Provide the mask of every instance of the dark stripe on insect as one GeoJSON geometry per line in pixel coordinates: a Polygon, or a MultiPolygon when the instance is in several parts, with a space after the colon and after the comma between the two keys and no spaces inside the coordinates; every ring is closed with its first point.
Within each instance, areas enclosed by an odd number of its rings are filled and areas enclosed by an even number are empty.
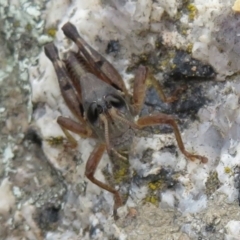
{"type": "Polygon", "coordinates": [[[82,104],[80,102],[79,107],[80,110],[82,117],[84,113],[84,110],[82,104]]]}
{"type": "Polygon", "coordinates": [[[95,64],[97,67],[101,68],[104,62],[105,61],[100,61],[102,60],[95,62],[95,64]]]}
{"type": "Polygon", "coordinates": [[[63,86],[63,90],[66,91],[72,88],[70,84],[71,83],[67,83],[63,86]]]}

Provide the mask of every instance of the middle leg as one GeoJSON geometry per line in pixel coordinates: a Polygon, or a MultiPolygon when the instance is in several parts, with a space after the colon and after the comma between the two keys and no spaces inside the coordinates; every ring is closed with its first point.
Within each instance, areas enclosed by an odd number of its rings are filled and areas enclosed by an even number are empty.
{"type": "Polygon", "coordinates": [[[179,148],[184,155],[189,159],[193,161],[194,159],[198,159],[199,160],[203,163],[207,163],[208,159],[206,157],[199,155],[192,154],[187,151],[186,150],[183,143],[181,135],[176,122],[174,118],[172,116],[160,113],[159,114],[152,116],[146,116],[141,118],[137,121],[137,125],[141,127],[142,128],[148,126],[150,126],[164,124],[170,125],[173,128],[174,132],[179,148]]]}
{"type": "Polygon", "coordinates": [[[137,70],[134,81],[133,94],[133,110],[135,115],[139,114],[145,99],[146,89],[152,86],[156,89],[156,90],[161,100],[166,103],[170,103],[175,101],[178,99],[178,95],[187,88],[185,87],[178,87],[172,95],[168,97],[165,94],[160,83],[157,80],[149,71],[147,67],[140,65],[138,69],[137,70]]]}

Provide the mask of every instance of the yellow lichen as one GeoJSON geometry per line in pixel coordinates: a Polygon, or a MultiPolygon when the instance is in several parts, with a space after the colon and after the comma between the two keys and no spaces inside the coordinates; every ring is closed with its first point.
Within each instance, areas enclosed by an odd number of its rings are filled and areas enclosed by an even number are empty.
{"type": "Polygon", "coordinates": [[[157,196],[155,195],[151,195],[147,196],[144,200],[146,202],[152,203],[153,204],[157,206],[158,206],[159,200],[157,196]]]}
{"type": "Polygon", "coordinates": [[[117,184],[118,183],[122,182],[122,179],[127,175],[128,169],[123,167],[124,168],[119,169],[119,171],[118,171],[114,174],[114,178],[117,184]]]}
{"type": "Polygon", "coordinates": [[[57,146],[62,145],[64,141],[64,137],[62,136],[59,136],[55,137],[50,137],[46,139],[46,140],[50,146],[57,146]]]}
{"type": "Polygon", "coordinates": [[[140,56],[140,60],[145,62],[146,61],[148,60],[148,56],[145,54],[141,54],[140,56]]]}
{"type": "Polygon", "coordinates": [[[188,53],[192,53],[193,44],[191,43],[187,45],[187,49],[186,49],[188,53]]]}
{"type": "Polygon", "coordinates": [[[195,4],[189,4],[187,7],[187,8],[189,12],[189,18],[190,20],[194,20],[195,17],[197,13],[197,8],[193,5],[195,4]]]}
{"type": "Polygon", "coordinates": [[[226,174],[230,174],[231,172],[231,168],[230,167],[226,167],[225,166],[224,171],[226,174]]]}
{"type": "Polygon", "coordinates": [[[47,34],[53,38],[55,37],[57,30],[56,28],[50,28],[48,29],[47,30],[47,34]]]}
{"type": "MultiPolygon", "coordinates": [[[[127,180],[129,175],[129,170],[130,164],[129,166],[129,161],[125,161],[121,159],[115,159],[113,162],[113,175],[115,182],[115,184],[118,184],[123,182],[127,180]]],[[[121,155],[127,158],[128,158],[128,154],[126,154],[124,155],[121,151],[120,153],[121,155]]]]}
{"type": "Polygon", "coordinates": [[[184,30],[183,29],[181,33],[183,34],[181,35],[187,35],[187,30],[185,29],[184,30]]]}
{"type": "Polygon", "coordinates": [[[153,189],[153,191],[157,189],[157,185],[153,183],[149,183],[148,186],[152,191],[153,189]]]}
{"type": "Polygon", "coordinates": [[[149,189],[153,191],[161,188],[163,184],[163,183],[160,179],[159,181],[153,182],[148,183],[148,185],[149,189]]]}

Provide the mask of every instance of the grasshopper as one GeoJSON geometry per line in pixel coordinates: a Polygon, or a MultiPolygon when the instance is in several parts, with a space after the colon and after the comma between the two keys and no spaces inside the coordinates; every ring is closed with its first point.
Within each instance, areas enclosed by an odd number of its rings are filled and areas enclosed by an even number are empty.
{"type": "Polygon", "coordinates": [[[134,120],[139,114],[144,103],[147,86],[151,83],[156,89],[161,99],[165,102],[172,102],[178,99],[176,96],[166,97],[159,82],[156,80],[147,67],[140,65],[137,70],[135,76],[132,96],[129,94],[122,78],[114,66],[95,50],[81,37],[76,28],[72,23],[68,22],[63,25],[62,29],[66,37],[73,41],[78,46],[78,52],[69,51],[65,59],[61,60],[59,57],[57,48],[52,42],[44,46],[45,53],[52,63],[54,67],[58,80],[61,93],[68,107],[75,116],[77,121],[61,116],[58,117],[57,121],[73,147],[77,146],[77,142],[69,132],[73,132],[85,138],[92,138],[96,139],[97,143],[86,164],[85,175],[91,182],[103,189],[110,192],[114,195],[114,213],[124,202],[119,191],[112,186],[100,181],[93,176],[105,151],[107,152],[112,163],[117,170],[120,164],[128,162],[128,154],[131,148],[132,142],[137,130],[141,130],[146,127],[155,125],[164,124],[170,125],[173,129],[179,149],[185,157],[192,161],[197,159],[204,163],[208,161],[206,157],[199,155],[192,154],[185,149],[178,126],[175,120],[172,116],[161,113],[155,115],[139,117],[137,121],[134,120]]]}

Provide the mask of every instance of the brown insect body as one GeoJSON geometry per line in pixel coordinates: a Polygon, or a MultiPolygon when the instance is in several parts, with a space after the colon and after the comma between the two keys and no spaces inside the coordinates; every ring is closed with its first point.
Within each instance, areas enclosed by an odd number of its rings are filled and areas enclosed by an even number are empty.
{"type": "MultiPolygon", "coordinates": [[[[123,93],[110,85],[104,82],[91,73],[87,72],[82,74],[79,80],[81,88],[82,103],[86,121],[92,130],[97,136],[100,141],[105,142],[107,137],[109,140],[109,146],[116,151],[115,154],[108,150],[109,157],[112,165],[112,170],[110,173],[106,168],[104,172],[109,184],[113,187],[118,186],[118,190],[121,194],[123,203],[127,200],[131,181],[129,165],[129,153],[135,133],[135,132],[125,121],[126,120],[133,123],[133,115],[130,104],[128,103],[128,99],[125,99],[123,93]],[[95,111],[100,111],[105,117],[108,123],[107,129],[95,111]],[[111,116],[111,111],[115,109],[124,121],[111,116]]],[[[73,71],[80,73],[79,68],[79,64],[75,64],[71,66],[73,71]]]]}
{"type": "Polygon", "coordinates": [[[110,142],[117,148],[122,146],[118,146],[118,142],[124,143],[120,140],[123,136],[123,134],[126,138],[126,132],[132,132],[127,130],[131,127],[124,122],[112,116],[111,112],[114,107],[120,116],[132,122],[133,118],[131,114],[130,109],[127,103],[118,90],[117,90],[110,85],[100,80],[92,74],[89,74],[80,79],[83,99],[82,103],[84,110],[86,114],[86,118],[92,128],[93,131],[97,133],[98,137],[104,141],[105,141],[105,135],[104,126],[101,122],[101,120],[94,115],[94,111],[99,111],[107,118],[109,131],[108,133],[110,142]],[[94,119],[95,116],[97,119],[94,119]]]}
{"type": "Polygon", "coordinates": [[[84,137],[89,137],[98,139],[98,143],[87,161],[85,174],[90,181],[113,194],[115,202],[114,211],[125,202],[126,197],[122,197],[113,185],[117,184],[122,186],[124,190],[120,190],[123,195],[127,195],[130,184],[130,174],[129,169],[128,154],[131,147],[135,131],[148,126],[163,124],[167,124],[172,127],[179,147],[182,153],[191,160],[198,159],[203,163],[207,163],[207,158],[199,155],[192,154],[186,151],[177,125],[173,117],[160,113],[153,116],[146,116],[139,118],[137,122],[134,121],[134,117],[139,114],[144,102],[147,82],[152,84],[156,89],[159,95],[164,102],[172,102],[178,99],[176,96],[168,97],[165,96],[159,83],[149,72],[147,68],[143,66],[139,66],[135,76],[133,94],[131,98],[120,75],[114,67],[102,56],[88,45],[83,38],[79,35],[75,26],[68,22],[62,28],[66,36],[75,42],[79,49],[79,53],[69,52],[67,58],[63,61],[59,59],[57,48],[52,43],[45,45],[44,49],[47,57],[51,60],[55,69],[58,79],[61,92],[65,101],[69,108],[77,118],[78,122],[61,116],[57,120],[73,147],[77,146],[77,142],[68,131],[74,132],[84,137]],[[108,173],[108,177],[109,182],[113,182],[111,186],[96,179],[94,174],[105,150],[107,150],[112,163],[113,177],[108,173]],[[118,176],[121,176],[121,183],[119,180],[118,176]]]}

